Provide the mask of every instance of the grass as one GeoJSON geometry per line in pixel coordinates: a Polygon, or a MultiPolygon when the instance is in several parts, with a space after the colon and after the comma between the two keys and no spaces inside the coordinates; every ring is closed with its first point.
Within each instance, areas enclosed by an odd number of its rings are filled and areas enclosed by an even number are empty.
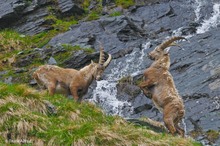
{"type": "Polygon", "coordinates": [[[112,13],[108,16],[112,17],[121,16],[122,14],[122,12],[118,11],[116,11],[112,13]]]}
{"type": "Polygon", "coordinates": [[[210,130],[206,132],[207,138],[209,141],[213,142],[217,140],[220,136],[220,132],[218,131],[210,130]]]}
{"type": "Polygon", "coordinates": [[[133,0],[115,0],[115,4],[119,6],[122,6],[123,8],[127,8],[134,5],[135,3],[135,1],[133,0]]]}
{"type": "Polygon", "coordinates": [[[89,13],[87,19],[85,20],[90,21],[99,19],[100,15],[99,13],[94,11],[95,12],[91,12],[90,15],[89,13]]]}
{"type": "Polygon", "coordinates": [[[136,145],[147,144],[157,146],[166,145],[173,146],[178,145],[197,146],[201,145],[188,138],[184,139],[179,137],[174,137],[165,133],[157,133],[145,127],[137,126],[127,122],[120,117],[107,115],[93,104],[92,103],[84,102],[80,104],[72,100],[59,95],[56,95],[52,97],[45,93],[39,92],[25,85],[15,85],[17,84],[7,85],[0,82],[0,111],[1,115],[0,124],[0,144],[5,145],[7,141],[16,144],[22,140],[28,142],[27,145],[73,145],[79,146],[88,145],[103,145],[103,144],[112,146],[119,145],[136,145]],[[48,103],[54,106],[54,112],[49,112],[48,103]]]}
{"type": "Polygon", "coordinates": [[[86,51],[84,52],[91,54],[89,53],[94,53],[94,49],[90,48],[83,48],[77,45],[75,46],[73,46],[69,44],[62,44],[61,46],[67,51],[77,51],[81,50],[86,51]]]}

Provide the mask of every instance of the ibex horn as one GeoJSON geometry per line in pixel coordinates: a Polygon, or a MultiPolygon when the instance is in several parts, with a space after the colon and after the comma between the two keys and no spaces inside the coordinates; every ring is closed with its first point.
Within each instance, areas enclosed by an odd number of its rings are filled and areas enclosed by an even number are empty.
{"type": "Polygon", "coordinates": [[[183,50],[184,50],[180,45],[174,42],[173,42],[168,46],[176,46],[183,50]]]}
{"type": "Polygon", "coordinates": [[[184,37],[176,36],[174,37],[173,37],[164,42],[160,45],[157,47],[162,50],[163,50],[168,47],[171,46],[179,46],[175,43],[172,43],[177,40],[183,39],[188,40],[184,37]]]}
{"type": "Polygon", "coordinates": [[[105,61],[104,52],[103,46],[101,42],[99,42],[100,46],[100,51],[99,64],[102,65],[103,65],[105,61]]]}
{"type": "Polygon", "coordinates": [[[103,65],[105,68],[107,67],[112,59],[112,58],[111,54],[108,54],[109,56],[107,60],[103,65]]]}

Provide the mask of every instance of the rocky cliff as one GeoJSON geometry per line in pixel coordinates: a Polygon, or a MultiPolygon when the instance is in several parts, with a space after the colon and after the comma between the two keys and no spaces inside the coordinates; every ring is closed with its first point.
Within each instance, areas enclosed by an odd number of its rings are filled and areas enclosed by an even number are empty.
{"type": "MultiPolygon", "coordinates": [[[[34,35],[54,29],[54,23],[53,19],[48,19],[51,14],[61,17],[81,16],[85,13],[92,13],[92,9],[97,9],[97,5],[101,5],[101,9],[100,14],[97,20],[88,21],[88,19],[81,19],[77,24],[73,25],[63,32],[55,36],[47,43],[40,48],[34,48],[28,53],[17,53],[17,61],[14,66],[17,69],[25,69],[25,72],[31,72],[34,70],[28,67],[34,59],[39,58],[45,63],[60,64],[65,67],[80,68],[86,64],[92,59],[98,59],[98,53],[89,54],[82,51],[71,52],[68,57],[60,60],[53,60],[57,54],[68,52],[62,44],[66,44],[83,48],[92,48],[95,52],[99,50],[98,40],[104,44],[105,51],[113,55],[113,60],[105,72],[104,80],[92,85],[85,99],[96,102],[107,112],[111,114],[116,114],[128,118],[138,118],[146,116],[162,122],[162,116],[155,108],[150,99],[144,96],[136,85],[144,69],[148,67],[152,62],[147,58],[146,54],[168,37],[176,35],[185,36],[189,41],[179,42],[184,51],[174,47],[170,49],[171,55],[171,74],[173,75],[176,86],[185,103],[186,111],[186,115],[183,126],[186,128],[188,135],[192,136],[206,145],[216,145],[220,144],[219,132],[220,118],[220,45],[218,41],[220,40],[220,6],[219,2],[214,0],[210,1],[176,0],[170,1],[166,0],[156,1],[143,0],[129,7],[124,8],[116,5],[113,1],[103,1],[101,4],[93,0],[88,7],[88,10],[84,10],[81,3],[73,0],[41,1],[9,0],[11,1],[0,1],[0,28],[12,28],[26,35],[34,35]]],[[[0,78],[6,82],[17,81],[11,77],[3,78],[4,70],[0,74],[0,78]]],[[[35,84],[30,78],[27,82],[35,84]]],[[[18,74],[21,72],[14,72],[18,74]]]]}

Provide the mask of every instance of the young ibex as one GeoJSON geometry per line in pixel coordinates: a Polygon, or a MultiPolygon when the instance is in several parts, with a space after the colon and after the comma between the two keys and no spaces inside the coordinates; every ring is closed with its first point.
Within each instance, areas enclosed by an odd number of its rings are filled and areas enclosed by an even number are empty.
{"type": "Polygon", "coordinates": [[[170,59],[168,51],[166,48],[171,46],[175,46],[177,45],[174,41],[182,39],[186,39],[183,37],[173,37],[171,38],[155,48],[155,49],[148,54],[149,58],[154,61],[151,66],[144,71],[144,76],[143,81],[139,85],[145,95],[151,98],[157,108],[162,112],[163,112],[163,118],[165,125],[170,132],[173,136],[176,132],[182,136],[184,137],[184,135],[185,131],[178,125],[184,116],[185,112],[184,108],[184,104],[182,99],[178,93],[178,92],[175,86],[173,78],[169,71],[170,65],[170,59]]]}
{"type": "Polygon", "coordinates": [[[39,67],[33,74],[33,78],[37,81],[38,85],[47,89],[48,89],[50,95],[54,95],[54,93],[58,93],[66,95],[72,94],[72,95],[75,99],[77,101],[81,100],[82,96],[86,94],[88,90],[88,88],[94,79],[99,80],[101,79],[101,75],[102,75],[105,69],[109,64],[112,58],[113,57],[109,54],[108,53],[108,58],[106,62],[105,63],[104,51],[103,47],[100,47],[100,54],[99,63],[94,63],[92,60],[90,64],[79,70],[72,69],[68,68],[63,68],[53,65],[44,65],[39,67]]]}

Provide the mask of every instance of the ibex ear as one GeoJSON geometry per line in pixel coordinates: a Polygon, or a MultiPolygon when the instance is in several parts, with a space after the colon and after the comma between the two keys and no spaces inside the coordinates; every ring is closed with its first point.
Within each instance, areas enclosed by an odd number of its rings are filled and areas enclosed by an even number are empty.
{"type": "Polygon", "coordinates": [[[91,64],[94,64],[93,60],[91,60],[91,64]]]}

